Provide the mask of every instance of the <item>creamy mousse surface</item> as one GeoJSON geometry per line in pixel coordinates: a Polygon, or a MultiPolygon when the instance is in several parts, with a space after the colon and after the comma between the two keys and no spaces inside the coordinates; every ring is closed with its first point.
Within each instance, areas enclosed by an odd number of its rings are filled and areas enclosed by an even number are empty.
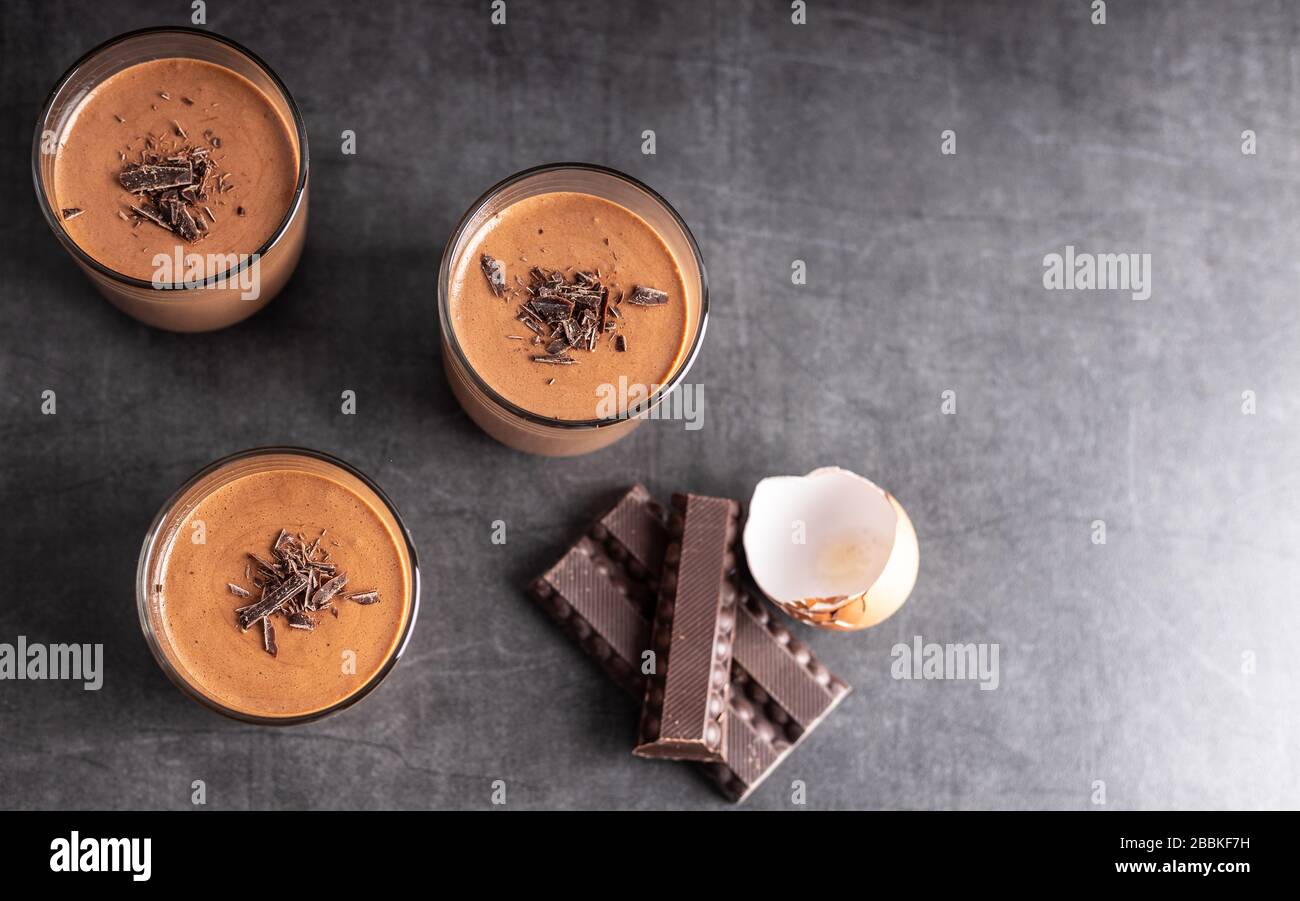
{"type": "MultiPolygon", "coordinates": [[[[471,368],[504,399],[532,413],[561,420],[599,419],[600,386],[641,385],[652,390],[672,376],[684,353],[688,324],[683,277],[675,258],[657,232],[635,212],[598,196],[573,192],[549,192],[518,200],[489,219],[467,242],[450,275],[449,312],[452,328],[471,368]],[[545,354],[545,345],[518,319],[533,267],[559,272],[571,281],[580,273],[597,274],[619,312],[614,333],[599,332],[593,351],[578,346],[564,353],[575,362],[562,366],[533,360],[545,354]],[[506,292],[499,297],[482,269],[484,253],[502,265],[506,292]],[[639,285],[667,294],[667,303],[641,306],[627,300],[639,285]],[[624,350],[617,350],[616,338],[622,336],[624,350]]],[[[633,405],[643,398],[630,396],[633,405]]]]}
{"type": "Polygon", "coordinates": [[[396,652],[411,611],[411,586],[396,522],[347,485],[319,474],[286,468],[249,473],[219,486],[199,501],[177,528],[160,566],[161,599],[153,606],[156,630],[170,648],[182,676],[204,695],[229,708],[251,715],[270,717],[301,716],[323,711],[363,688],[396,652]],[[267,653],[260,622],[243,632],[236,623],[236,609],[259,599],[250,579],[250,553],[269,560],[271,547],[282,529],[312,542],[325,531],[320,546],[349,582],[333,602],[337,617],[327,610],[313,613],[314,631],[291,628],[282,617],[273,616],[276,656],[267,653]],[[379,602],[363,605],[347,598],[348,593],[377,590],[379,602]],[[246,600],[230,592],[229,582],[253,591],[246,600]],[[203,543],[193,542],[198,521],[202,521],[203,543]],[[347,672],[348,651],[355,655],[354,672],[347,672]]]}
{"type": "Polygon", "coordinates": [[[193,59],[171,58],[143,62],[117,72],[89,93],[74,112],[63,135],[53,169],[53,187],[57,210],[71,239],[92,258],[118,273],[152,281],[157,253],[173,256],[179,246],[184,254],[251,254],[260,250],[282,222],[292,201],[300,168],[289,126],[262,91],[246,78],[223,66],[193,59]],[[165,228],[135,215],[130,208],[140,198],[125,189],[118,178],[126,165],[141,162],[142,154],[155,153],[163,157],[187,147],[207,149],[215,171],[207,198],[195,204],[206,228],[201,240],[189,242],[165,228]]]}

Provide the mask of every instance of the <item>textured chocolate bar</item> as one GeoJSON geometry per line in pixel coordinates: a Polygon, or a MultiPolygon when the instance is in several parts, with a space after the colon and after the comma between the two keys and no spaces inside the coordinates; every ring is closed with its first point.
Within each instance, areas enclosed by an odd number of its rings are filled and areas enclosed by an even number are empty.
{"type": "Polygon", "coordinates": [[[662,509],[639,484],[626,493],[615,507],[588,530],[554,567],[532,584],[529,592],[544,610],[623,688],[638,698],[644,696],[645,680],[640,665],[643,653],[649,649],[648,611],[654,610],[658,569],[651,570],[644,561],[662,560],[667,537],[661,521],[662,509]]]}
{"type": "Polygon", "coordinates": [[[708,764],[709,771],[725,795],[737,802],[747,797],[852,689],[832,673],[755,598],[746,593],[738,611],[729,708],[727,742],[723,764],[708,764]]]}
{"type": "Polygon", "coordinates": [[[663,527],[663,510],[642,485],[633,485],[606,515],[602,516],[546,573],[529,586],[529,594],[625,691],[640,699],[645,693],[646,679],[641,670],[641,655],[650,649],[650,617],[653,613],[667,535],[663,527]]]}
{"type": "MultiPolygon", "coordinates": [[[[644,695],[646,679],[641,670],[641,655],[648,647],[657,579],[667,542],[662,509],[639,484],[628,491],[551,569],[531,585],[530,594],[625,690],[638,699],[644,695]]],[[[746,798],[850,691],[757,600],[747,595],[737,609],[725,761],[703,766],[728,798],[738,802],[746,798]]]]}
{"type": "Polygon", "coordinates": [[[585,534],[555,566],[531,585],[530,594],[549,615],[624,689],[639,699],[645,692],[645,678],[639,667],[642,652],[647,649],[649,627],[641,606],[653,604],[654,592],[647,583],[632,581],[599,541],[585,534]]]}
{"type": "Polygon", "coordinates": [[[739,593],[735,547],[738,540],[739,504],[729,499],[675,493],[668,526],[669,536],[651,636],[656,659],[643,702],[639,741],[633,752],[641,757],[723,762],[736,604],[739,593]]]}

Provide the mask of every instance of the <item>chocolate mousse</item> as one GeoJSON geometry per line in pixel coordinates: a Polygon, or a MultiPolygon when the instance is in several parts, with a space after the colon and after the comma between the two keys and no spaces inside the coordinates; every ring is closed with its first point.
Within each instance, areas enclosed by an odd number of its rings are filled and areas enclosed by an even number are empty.
{"type": "Polygon", "coordinates": [[[197,59],[169,58],[136,63],[108,77],[83,99],[68,123],[53,169],[53,193],[67,233],[80,248],[99,263],[126,276],[153,282],[158,271],[155,255],[174,256],[177,248],[217,255],[257,253],[276,232],[290,210],[300,169],[290,127],[270,99],[248,79],[224,66],[197,59]]]}
{"type": "Polygon", "coordinates": [[[192,484],[162,517],[156,537],[146,545],[144,619],[157,656],[173,679],[213,707],[243,718],[276,721],[307,719],[332,711],[375,684],[397,657],[414,617],[417,595],[414,559],[395,514],[361,479],[339,466],[298,453],[256,454],[213,469],[192,484]]]}
{"type": "Polygon", "coordinates": [[[588,421],[628,413],[627,406],[666,382],[678,368],[686,352],[689,320],[683,275],[675,257],[657,231],[631,209],[593,194],[556,190],[519,199],[488,219],[466,244],[453,268],[449,290],[449,320],[470,368],[503,399],[531,413],[557,420],[588,421]],[[605,410],[601,400],[618,397],[617,409],[605,410]],[[627,387],[643,386],[645,394],[627,387]]]}

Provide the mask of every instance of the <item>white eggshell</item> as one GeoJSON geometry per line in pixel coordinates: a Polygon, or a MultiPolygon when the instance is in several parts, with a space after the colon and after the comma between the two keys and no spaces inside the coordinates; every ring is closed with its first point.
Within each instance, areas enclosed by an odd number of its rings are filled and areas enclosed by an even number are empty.
{"type": "Polygon", "coordinates": [[[892,496],[864,477],[837,467],[822,467],[802,477],[770,477],[758,482],[750,503],[743,541],[749,569],[760,589],[791,615],[826,628],[855,630],[877,624],[897,610],[912,591],[919,567],[919,549],[914,529],[904,510],[892,496]]]}

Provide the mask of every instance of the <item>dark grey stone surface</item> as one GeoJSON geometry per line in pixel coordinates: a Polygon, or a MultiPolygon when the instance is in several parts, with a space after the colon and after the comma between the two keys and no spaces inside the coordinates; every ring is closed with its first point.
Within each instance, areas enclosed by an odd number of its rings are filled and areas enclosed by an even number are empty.
{"type": "Polygon", "coordinates": [[[1106,26],[1090,25],[1088,3],[810,3],[806,27],[790,24],[788,3],[508,3],[508,25],[492,28],[481,4],[208,2],[208,25],[261,53],[292,88],[308,120],[314,164],[308,249],[290,288],[256,318],[222,333],[184,337],[146,329],[101,301],[40,221],[29,179],[29,140],[41,100],[65,67],[93,44],[129,28],[186,21],[189,3],[6,2],[0,22],[3,121],[0,242],[0,546],[4,564],[0,640],[103,642],[107,680],[98,694],[67,683],[0,683],[0,807],[186,808],[199,778],[212,808],[484,808],[498,778],[515,808],[725,807],[687,767],[631,758],[636,711],[527,601],[520,590],[626,482],[747,498],[758,478],[836,463],[874,477],[907,505],[922,539],[922,572],[913,598],[895,618],[864,634],[804,636],[857,690],[747,807],[789,807],[790,779],[804,779],[812,808],[1091,808],[1098,779],[1112,809],[1300,806],[1298,433],[1299,8],[1278,2],[1111,2],[1106,26]],[[443,240],[472,198],[511,171],[560,158],[622,167],[665,193],[693,227],[709,265],[715,308],[694,380],[706,386],[705,428],[650,422],[627,441],[587,459],[535,460],[494,445],[461,414],[440,373],[434,278],[443,240]],[[191,472],[222,454],[266,443],[297,443],[339,454],[371,474],[397,501],[420,548],[426,585],[411,649],[388,683],[357,709],[311,727],[271,731],[228,722],[186,701],[157,669],[141,637],[131,588],[140,539],[160,503],[191,472]],[[1065,247],[1153,254],[1154,293],[1142,302],[1122,292],[1043,290],[1043,256],[1065,247]],[[1001,686],[892,680],[890,648],[919,634],[929,641],[999,643],[1001,686]],[[358,391],[358,416],[339,414],[342,389],[358,391]],[[342,129],[357,131],[357,156],[338,153],[342,129]],[[58,391],[57,416],[39,414],[43,389],[58,391]],[[807,261],[808,285],[791,285],[793,259],[807,261]],[[490,543],[493,519],[507,520],[508,544],[490,543]],[[1242,130],[1258,132],[1258,155],[1242,155],[1242,130]],[[940,154],[942,130],[956,130],[957,155],[940,154]],[[645,128],[657,131],[657,155],[639,152],[645,128]],[[941,414],[943,391],[956,391],[957,415],[941,414]],[[1106,521],[1107,544],[1092,544],[1093,520],[1106,521]],[[1257,413],[1243,414],[1243,391],[1255,391],[1257,413]]]}

